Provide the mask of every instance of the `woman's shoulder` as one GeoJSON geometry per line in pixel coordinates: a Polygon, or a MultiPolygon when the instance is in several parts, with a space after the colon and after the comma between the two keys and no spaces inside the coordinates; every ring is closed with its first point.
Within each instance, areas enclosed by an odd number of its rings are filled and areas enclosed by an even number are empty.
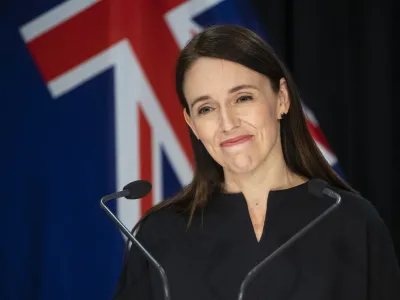
{"type": "Polygon", "coordinates": [[[339,210],[348,217],[351,217],[352,220],[370,224],[379,224],[383,222],[376,208],[372,202],[358,193],[351,191],[335,188],[331,188],[335,191],[341,196],[341,202],[339,206],[339,210]]]}
{"type": "Polygon", "coordinates": [[[184,231],[186,227],[188,218],[186,213],[181,212],[177,210],[172,206],[166,206],[151,212],[140,220],[138,228],[138,235],[148,243],[151,243],[155,241],[166,237],[171,235],[172,233],[176,233],[184,231]]]}

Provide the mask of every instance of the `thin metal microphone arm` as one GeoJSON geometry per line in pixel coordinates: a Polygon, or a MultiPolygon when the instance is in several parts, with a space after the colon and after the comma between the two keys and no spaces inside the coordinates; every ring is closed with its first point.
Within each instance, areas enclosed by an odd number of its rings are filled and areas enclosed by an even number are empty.
{"type": "Polygon", "coordinates": [[[170,300],[170,296],[168,280],[165,271],[155,258],[146,250],[143,246],[133,235],[129,230],[111,211],[105,204],[108,200],[119,198],[115,195],[124,197],[125,195],[122,194],[124,191],[114,194],[108,195],[102,198],[100,202],[100,206],[104,209],[107,214],[116,224],[123,232],[131,242],[135,244],[145,255],[153,266],[159,270],[161,278],[163,283],[164,297],[165,300],[170,300]]]}

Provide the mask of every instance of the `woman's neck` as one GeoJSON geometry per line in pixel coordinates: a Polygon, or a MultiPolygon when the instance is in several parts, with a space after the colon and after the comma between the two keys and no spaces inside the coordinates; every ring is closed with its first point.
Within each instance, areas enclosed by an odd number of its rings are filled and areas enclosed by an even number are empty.
{"type": "Polygon", "coordinates": [[[281,159],[268,160],[271,162],[265,162],[255,169],[250,172],[244,173],[234,173],[224,170],[225,180],[223,188],[224,192],[233,193],[242,192],[248,201],[253,202],[262,199],[266,199],[265,195],[271,190],[285,189],[298,185],[307,181],[304,177],[293,172],[288,168],[283,158],[281,159]]]}

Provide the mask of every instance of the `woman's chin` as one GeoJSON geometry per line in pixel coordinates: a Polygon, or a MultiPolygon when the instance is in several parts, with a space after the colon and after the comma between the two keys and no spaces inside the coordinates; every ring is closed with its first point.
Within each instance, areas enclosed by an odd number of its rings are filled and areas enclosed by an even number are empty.
{"type": "Polygon", "coordinates": [[[231,160],[227,165],[227,166],[230,171],[230,172],[237,173],[246,173],[252,171],[256,166],[254,160],[249,156],[244,154],[242,155],[238,155],[231,159],[231,160]]]}

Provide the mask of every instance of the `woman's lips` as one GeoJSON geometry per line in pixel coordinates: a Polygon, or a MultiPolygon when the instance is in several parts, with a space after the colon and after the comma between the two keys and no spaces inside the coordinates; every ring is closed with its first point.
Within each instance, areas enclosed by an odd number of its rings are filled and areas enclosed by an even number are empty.
{"type": "Polygon", "coordinates": [[[221,147],[228,147],[232,146],[246,142],[252,138],[254,136],[250,135],[243,135],[230,139],[229,139],[221,143],[221,147]]]}

